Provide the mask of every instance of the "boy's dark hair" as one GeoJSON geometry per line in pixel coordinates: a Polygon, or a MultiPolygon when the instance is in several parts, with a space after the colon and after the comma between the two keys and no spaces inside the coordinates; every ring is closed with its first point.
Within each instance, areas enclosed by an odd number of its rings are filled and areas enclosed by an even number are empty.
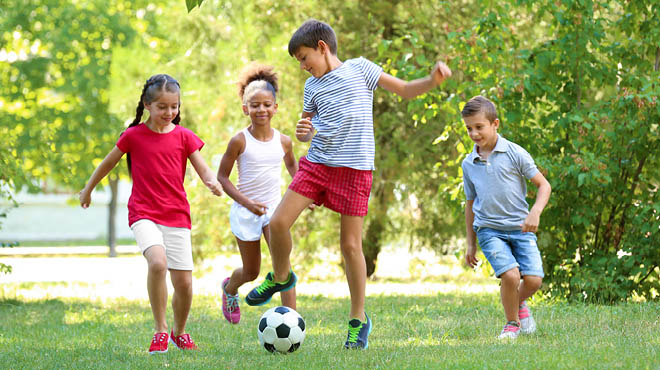
{"type": "Polygon", "coordinates": [[[295,32],[291,38],[288,45],[288,51],[291,57],[297,52],[299,48],[305,46],[316,50],[318,47],[318,42],[322,40],[329,46],[330,50],[333,55],[337,55],[337,40],[334,30],[326,23],[313,19],[309,19],[302,24],[295,32]]]}
{"type": "Polygon", "coordinates": [[[494,103],[488,99],[482,96],[478,95],[470,99],[465,105],[461,112],[462,118],[473,116],[481,112],[483,112],[486,119],[487,119],[492,123],[497,117],[497,112],[494,103]]]}

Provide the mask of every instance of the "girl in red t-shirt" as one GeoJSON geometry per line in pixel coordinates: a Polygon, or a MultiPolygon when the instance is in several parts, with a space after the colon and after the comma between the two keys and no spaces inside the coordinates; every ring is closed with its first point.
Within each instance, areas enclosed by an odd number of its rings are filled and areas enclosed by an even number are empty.
{"type": "Polygon", "coordinates": [[[116,165],[126,152],[128,166],[133,182],[131,195],[128,202],[129,224],[134,233],[137,243],[148,263],[147,287],[156,330],[149,349],[149,354],[166,352],[170,341],[181,349],[197,349],[196,345],[184,330],[192,302],[192,260],[190,208],[183,185],[188,158],[208,188],[217,196],[223,195],[222,188],[215,175],[205,162],[199,151],[205,145],[193,132],[180,126],[180,86],[176,80],[166,74],[157,74],[148,79],[143,88],[136,111],[136,118],[120,137],[115,146],[95,170],[79,196],[81,206],[86,209],[91,201],[91,191],[116,165]],[[174,318],[174,326],[169,334],[166,321],[167,297],[166,273],[168,268],[174,290],[172,302],[174,318]],[[146,122],[139,123],[145,108],[150,114],[146,122]]]}

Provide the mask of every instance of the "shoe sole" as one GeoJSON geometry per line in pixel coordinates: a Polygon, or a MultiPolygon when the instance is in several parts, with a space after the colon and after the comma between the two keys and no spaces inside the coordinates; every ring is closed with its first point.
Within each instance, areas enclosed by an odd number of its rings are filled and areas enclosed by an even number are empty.
{"type": "Polygon", "coordinates": [[[286,291],[290,290],[296,286],[297,282],[297,276],[293,273],[294,280],[293,284],[289,287],[278,291],[274,293],[266,300],[262,302],[258,303],[251,302],[248,300],[249,296],[246,296],[245,301],[249,306],[261,306],[267,304],[271,300],[273,295],[276,293],[286,292],[286,291]]]}
{"type": "Polygon", "coordinates": [[[167,349],[163,351],[149,351],[150,356],[151,355],[163,353],[167,353],[168,351],[167,349]]]}

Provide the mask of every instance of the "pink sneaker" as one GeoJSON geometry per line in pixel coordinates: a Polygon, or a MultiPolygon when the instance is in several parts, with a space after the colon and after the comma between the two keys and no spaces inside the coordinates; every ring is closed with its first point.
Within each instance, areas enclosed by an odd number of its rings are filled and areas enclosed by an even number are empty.
{"type": "Polygon", "coordinates": [[[225,287],[228,283],[231,277],[227,277],[222,283],[222,289],[223,293],[222,300],[222,308],[224,317],[232,324],[238,324],[240,320],[239,296],[238,294],[234,295],[228,294],[225,289],[225,287]]]}
{"type": "Polygon", "coordinates": [[[166,353],[168,350],[168,341],[169,337],[167,332],[162,332],[160,333],[155,333],[152,340],[149,350],[149,354],[162,353],[166,353]]]}
{"type": "Polygon", "coordinates": [[[191,338],[189,334],[182,334],[175,337],[172,330],[170,337],[170,341],[178,348],[182,350],[197,350],[198,348],[194,342],[191,338]]]}
{"type": "Polygon", "coordinates": [[[518,336],[520,332],[520,327],[517,322],[513,321],[509,321],[503,328],[499,336],[497,337],[500,339],[516,339],[518,336]]]}
{"type": "Polygon", "coordinates": [[[525,301],[519,306],[519,311],[518,313],[521,325],[521,332],[524,334],[530,334],[536,332],[536,324],[530,310],[525,301]]]}

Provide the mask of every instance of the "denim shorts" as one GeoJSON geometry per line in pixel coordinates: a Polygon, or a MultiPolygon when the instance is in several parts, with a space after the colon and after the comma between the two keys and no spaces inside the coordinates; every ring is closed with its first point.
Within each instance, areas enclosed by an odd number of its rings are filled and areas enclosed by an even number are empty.
{"type": "Polygon", "coordinates": [[[523,232],[519,230],[504,231],[485,227],[474,227],[481,248],[485,256],[493,268],[497,277],[503,273],[514,268],[519,267],[520,274],[524,276],[528,275],[544,277],[541,255],[537,246],[537,240],[536,235],[532,232],[523,232]]]}

